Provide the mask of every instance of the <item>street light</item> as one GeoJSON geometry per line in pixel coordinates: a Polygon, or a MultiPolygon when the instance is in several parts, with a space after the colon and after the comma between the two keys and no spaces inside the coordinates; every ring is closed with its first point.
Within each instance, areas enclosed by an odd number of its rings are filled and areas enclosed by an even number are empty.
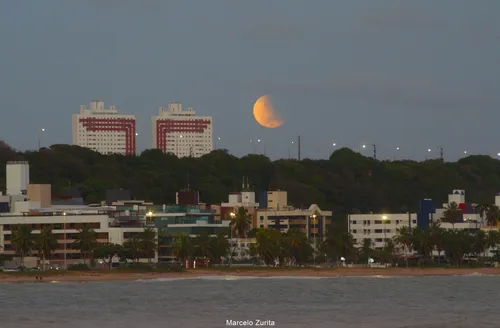
{"type": "MultiPolygon", "coordinates": [[[[313,248],[314,250],[313,255],[313,259],[314,267],[316,267],[316,234],[315,232],[313,239],[313,248]]],[[[312,215],[313,221],[313,228],[316,220],[316,214],[314,214],[312,215]]]]}
{"type": "Polygon", "coordinates": [[[215,139],[215,150],[217,150],[217,141],[220,141],[222,139],[219,137],[215,139]]]}
{"type": "Polygon", "coordinates": [[[383,215],[382,218],[384,225],[384,242],[387,242],[386,231],[386,224],[388,217],[385,215],[383,215]]]}
{"type": "MultiPolygon", "coordinates": [[[[289,144],[288,151],[288,159],[291,159],[291,149],[290,151],[291,146],[289,144]]],[[[295,141],[291,141],[291,145],[293,146],[294,142],[295,141]]]]}
{"type": "Polygon", "coordinates": [[[67,254],[66,256],[67,251],[66,244],[67,239],[66,234],[66,212],[63,212],[63,217],[64,235],[64,239],[63,243],[64,247],[64,267],[66,271],[67,269],[67,254]]]}
{"type": "Polygon", "coordinates": [[[46,129],[42,128],[40,130],[39,128],[38,135],[38,150],[40,150],[41,146],[41,134],[46,131],[44,130],[46,129]]]}

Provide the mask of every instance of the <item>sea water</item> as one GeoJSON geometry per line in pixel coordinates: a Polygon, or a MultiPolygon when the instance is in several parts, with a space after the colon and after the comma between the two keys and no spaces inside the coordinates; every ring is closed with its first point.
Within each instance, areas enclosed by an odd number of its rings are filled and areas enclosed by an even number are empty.
{"type": "Polygon", "coordinates": [[[465,276],[387,277],[338,277],[334,278],[280,277],[265,278],[249,277],[207,277],[183,279],[161,279],[126,282],[89,282],[85,283],[63,282],[0,284],[0,328],[38,327],[45,328],[130,328],[183,327],[181,328],[246,326],[261,327],[379,327],[383,328],[400,327],[474,327],[500,327],[500,276],[469,275],[465,276]]]}

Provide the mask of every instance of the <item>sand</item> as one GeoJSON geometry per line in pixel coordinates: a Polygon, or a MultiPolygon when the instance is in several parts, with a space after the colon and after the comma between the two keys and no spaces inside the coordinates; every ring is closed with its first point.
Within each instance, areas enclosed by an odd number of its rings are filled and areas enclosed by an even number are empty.
{"type": "MultiPolygon", "coordinates": [[[[181,273],[137,273],[119,272],[113,271],[109,272],[103,271],[81,273],[83,272],[67,272],[59,274],[49,273],[40,273],[43,278],[42,282],[78,282],[113,281],[131,281],[148,279],[167,278],[194,278],[204,276],[240,276],[263,277],[326,277],[353,276],[396,276],[463,275],[479,274],[482,275],[500,275],[500,268],[426,268],[422,269],[414,268],[347,268],[325,269],[276,269],[247,268],[243,269],[191,269],[181,273]]],[[[28,275],[17,273],[4,273],[0,275],[0,283],[10,283],[39,282],[33,274],[28,275]]]]}

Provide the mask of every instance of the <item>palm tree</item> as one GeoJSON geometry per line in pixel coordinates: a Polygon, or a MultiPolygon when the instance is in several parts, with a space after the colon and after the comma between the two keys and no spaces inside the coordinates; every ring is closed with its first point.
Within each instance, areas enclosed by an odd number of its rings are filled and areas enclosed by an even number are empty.
{"type": "Polygon", "coordinates": [[[211,254],[212,256],[210,261],[214,264],[220,264],[221,260],[226,257],[229,251],[230,245],[227,237],[227,233],[226,232],[222,232],[217,235],[212,237],[210,237],[210,249],[212,250],[211,254]]]}
{"type": "Polygon", "coordinates": [[[45,271],[45,260],[50,257],[52,253],[58,246],[58,241],[56,236],[52,232],[51,228],[47,227],[41,230],[40,234],[37,235],[35,239],[34,245],[38,252],[42,266],[42,270],[45,271]]]}
{"type": "Polygon", "coordinates": [[[193,254],[193,246],[192,239],[190,236],[186,236],[182,234],[181,235],[177,237],[174,243],[174,253],[184,267],[186,264],[186,260],[188,260],[193,254]]]}
{"type": "Polygon", "coordinates": [[[433,245],[430,237],[430,233],[427,231],[419,227],[413,229],[413,233],[412,237],[413,241],[413,248],[421,255],[425,257],[431,254],[433,249],[433,245]]]}
{"type": "Polygon", "coordinates": [[[74,242],[77,246],[80,251],[83,258],[85,264],[90,254],[92,254],[97,244],[97,235],[95,231],[88,225],[84,224],[83,228],[78,231],[77,237],[74,242]]]}
{"type": "Polygon", "coordinates": [[[457,203],[453,202],[449,204],[448,204],[447,208],[443,213],[443,215],[441,219],[440,219],[442,222],[451,223],[454,230],[454,225],[459,219],[463,219],[463,211],[458,207],[457,203]]]}
{"type": "Polygon", "coordinates": [[[490,226],[497,226],[497,224],[500,219],[500,209],[498,206],[492,205],[493,206],[489,206],[486,212],[486,221],[489,227],[490,226]]]}
{"type": "Polygon", "coordinates": [[[12,234],[11,240],[12,244],[20,258],[20,266],[23,267],[24,265],[24,260],[25,256],[29,254],[33,248],[34,244],[34,238],[32,234],[32,230],[26,225],[18,225],[13,229],[12,234]]]}
{"type": "Polygon", "coordinates": [[[331,258],[335,257],[338,263],[338,258],[341,257],[347,258],[355,255],[355,242],[353,236],[348,232],[340,232],[337,230],[329,230],[323,243],[322,247],[325,253],[331,258]]]}
{"type": "Polygon", "coordinates": [[[237,237],[242,238],[246,238],[247,232],[251,229],[252,225],[252,217],[244,207],[239,207],[236,212],[237,213],[232,213],[231,217],[230,226],[236,234],[237,237]]]}
{"type": "Polygon", "coordinates": [[[485,216],[491,206],[490,204],[477,204],[474,206],[474,210],[480,215],[481,220],[481,224],[485,224],[484,223],[485,216]]]}
{"type": "Polygon", "coordinates": [[[201,259],[205,260],[213,258],[214,251],[212,248],[213,246],[209,234],[204,232],[204,233],[199,234],[194,240],[193,255],[195,259],[201,259]]]}
{"type": "MultiPolygon", "coordinates": [[[[433,221],[429,226],[430,241],[433,246],[433,247],[438,253],[438,264],[440,264],[440,259],[444,246],[444,229],[440,227],[440,223],[435,221],[433,221]]],[[[434,258],[433,261],[434,263],[434,258]]]]}
{"type": "Polygon", "coordinates": [[[402,247],[405,255],[405,260],[406,266],[408,269],[408,253],[412,251],[413,249],[413,235],[412,230],[414,230],[410,227],[404,226],[396,229],[396,234],[393,238],[394,242],[402,247]]]}
{"type": "Polygon", "coordinates": [[[128,254],[132,260],[133,261],[139,260],[142,249],[141,242],[140,238],[136,235],[133,235],[128,241],[124,243],[124,246],[127,251],[128,254]]]}
{"type": "Polygon", "coordinates": [[[373,248],[374,244],[372,239],[368,238],[364,238],[362,241],[361,246],[361,260],[368,263],[369,259],[372,257],[373,253],[373,248]]]}
{"type": "Polygon", "coordinates": [[[151,259],[156,256],[155,255],[158,247],[158,241],[156,233],[156,231],[152,228],[149,227],[144,229],[144,231],[139,234],[140,243],[142,251],[145,253],[148,259],[148,263],[151,264],[151,259]]]}
{"type": "Polygon", "coordinates": [[[386,262],[393,262],[394,258],[395,249],[396,249],[394,242],[390,239],[386,239],[384,247],[382,252],[383,258],[384,258],[386,262]]]}
{"type": "Polygon", "coordinates": [[[500,231],[498,230],[489,230],[486,237],[486,248],[492,250],[496,250],[499,245],[500,245],[500,231]]]}
{"type": "MultiPolygon", "coordinates": [[[[246,238],[248,232],[252,226],[252,217],[244,207],[239,207],[235,213],[230,213],[230,220],[231,237],[234,230],[236,237],[236,245],[239,245],[239,238],[246,238]]],[[[232,262],[232,256],[234,252],[234,247],[230,253],[230,265],[232,262]]]]}
{"type": "Polygon", "coordinates": [[[281,237],[281,233],[275,229],[259,229],[256,233],[256,242],[255,247],[252,247],[251,251],[255,254],[257,258],[263,262],[268,265],[273,265],[280,252],[279,248],[278,241],[281,237]]]}

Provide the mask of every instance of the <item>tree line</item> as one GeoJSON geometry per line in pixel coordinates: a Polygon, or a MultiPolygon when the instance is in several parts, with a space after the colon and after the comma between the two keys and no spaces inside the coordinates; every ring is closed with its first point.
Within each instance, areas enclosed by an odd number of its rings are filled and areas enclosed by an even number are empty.
{"type": "MultiPolygon", "coordinates": [[[[104,243],[97,242],[97,233],[87,225],[84,225],[82,229],[78,230],[76,239],[71,243],[66,244],[67,250],[74,249],[79,250],[85,266],[93,259],[101,259],[111,268],[114,258],[119,258],[123,260],[129,259],[134,261],[140,258],[148,258],[149,264],[154,257],[158,246],[157,234],[155,230],[151,228],[145,228],[144,231],[132,236],[124,245],[115,244],[106,242],[104,243]]],[[[31,228],[27,225],[18,225],[13,227],[11,238],[11,242],[15,252],[20,257],[20,267],[24,267],[24,257],[36,254],[39,258],[42,270],[45,270],[45,266],[46,260],[51,259],[55,251],[59,246],[58,237],[49,226],[42,228],[38,234],[34,234],[31,228]]]]}
{"type": "MultiPolygon", "coordinates": [[[[103,201],[107,189],[122,188],[132,190],[134,198],[146,200],[159,204],[175,204],[175,192],[185,188],[189,182],[191,188],[199,190],[202,201],[212,204],[227,201],[228,193],[240,190],[242,177],[247,176],[256,192],[279,189],[288,191],[289,204],[298,207],[306,207],[314,203],[325,209],[333,210],[334,220],[345,225],[347,213],[387,213],[416,212],[420,199],[431,198],[439,204],[445,202],[447,195],[454,189],[466,189],[468,201],[481,204],[493,204],[496,193],[500,191],[500,161],[489,156],[476,155],[463,158],[455,162],[442,162],[438,160],[415,161],[407,160],[378,160],[364,156],[347,148],[338,149],[326,160],[304,159],[300,161],[292,159],[283,159],[272,161],[267,156],[252,154],[239,158],[218,150],[199,158],[186,157],[182,158],[156,150],[147,150],[138,155],[103,155],[78,146],[55,145],[36,151],[19,152],[7,147],[0,147],[0,166],[11,160],[26,160],[30,162],[30,174],[33,183],[49,183],[53,185],[53,194],[64,192],[69,186],[80,191],[87,203],[103,201]]],[[[5,185],[5,171],[0,169],[0,186],[5,185]]]]}

